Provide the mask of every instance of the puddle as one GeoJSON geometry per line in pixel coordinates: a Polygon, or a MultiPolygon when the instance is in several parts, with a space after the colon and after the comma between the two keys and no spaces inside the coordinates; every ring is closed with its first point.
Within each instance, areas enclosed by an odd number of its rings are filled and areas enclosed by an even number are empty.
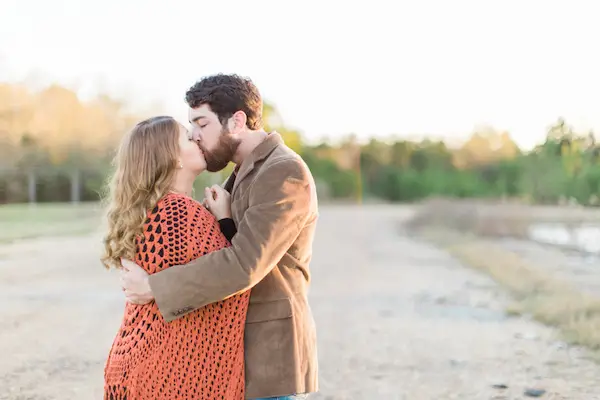
{"type": "Polygon", "coordinates": [[[542,243],[547,244],[571,248],[584,252],[596,255],[600,255],[600,225],[594,224],[582,224],[575,226],[568,226],[558,223],[539,223],[531,225],[528,229],[528,235],[529,239],[542,243]]]}

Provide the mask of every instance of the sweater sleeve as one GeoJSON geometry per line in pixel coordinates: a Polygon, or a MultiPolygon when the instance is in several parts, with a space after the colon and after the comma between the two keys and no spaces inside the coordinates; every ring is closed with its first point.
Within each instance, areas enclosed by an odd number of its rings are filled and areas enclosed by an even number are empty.
{"type": "Polygon", "coordinates": [[[235,223],[232,218],[223,218],[223,219],[218,220],[221,231],[230,243],[237,232],[237,229],[235,223]]]}
{"type": "Polygon", "coordinates": [[[195,204],[191,199],[181,196],[171,196],[166,198],[162,210],[162,227],[161,232],[157,232],[157,237],[163,240],[167,246],[169,255],[168,266],[178,265],[189,262],[194,259],[226,246],[224,236],[219,233],[219,225],[210,212],[200,205],[195,204]]]}
{"type": "Polygon", "coordinates": [[[177,265],[183,260],[190,259],[190,251],[191,245],[188,239],[190,228],[191,219],[190,210],[190,200],[181,196],[170,196],[165,199],[162,211],[163,217],[163,239],[166,243],[169,254],[169,266],[177,265]]]}

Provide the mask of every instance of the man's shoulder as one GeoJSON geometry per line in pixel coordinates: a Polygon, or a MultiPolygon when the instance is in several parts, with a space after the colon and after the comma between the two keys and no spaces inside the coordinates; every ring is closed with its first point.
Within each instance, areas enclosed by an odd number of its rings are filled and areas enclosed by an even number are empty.
{"type": "Polygon", "coordinates": [[[283,144],[278,146],[267,158],[261,168],[262,173],[268,172],[270,174],[279,174],[283,177],[293,178],[311,181],[313,180],[312,174],[309,168],[301,156],[284,144],[283,144]]]}
{"type": "Polygon", "coordinates": [[[316,211],[317,197],[315,181],[311,172],[308,166],[300,155],[288,147],[281,143],[267,156],[259,167],[254,179],[251,187],[263,197],[266,191],[275,196],[290,190],[304,193],[307,195],[305,205],[308,209],[316,211]]]}
{"type": "Polygon", "coordinates": [[[272,160],[280,159],[283,160],[295,160],[302,159],[300,155],[283,143],[281,143],[275,147],[272,152],[267,159],[272,160]]]}

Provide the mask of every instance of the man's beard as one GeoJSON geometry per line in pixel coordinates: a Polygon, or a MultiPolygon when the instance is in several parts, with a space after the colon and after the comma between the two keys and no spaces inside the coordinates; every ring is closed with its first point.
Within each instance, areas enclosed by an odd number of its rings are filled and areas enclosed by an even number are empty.
{"type": "Polygon", "coordinates": [[[202,142],[199,142],[198,145],[202,151],[207,165],[207,171],[212,172],[217,172],[223,170],[229,163],[233,161],[234,156],[240,144],[240,140],[232,137],[227,127],[223,126],[218,142],[214,149],[210,150],[204,146],[202,142]]]}

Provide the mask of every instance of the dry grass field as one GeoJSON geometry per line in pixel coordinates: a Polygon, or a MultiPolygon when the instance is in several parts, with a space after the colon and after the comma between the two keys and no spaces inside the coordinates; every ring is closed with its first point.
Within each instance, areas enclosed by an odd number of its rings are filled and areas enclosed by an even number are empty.
{"type": "Polygon", "coordinates": [[[541,322],[557,327],[571,344],[583,345],[595,351],[600,350],[600,292],[586,288],[600,288],[600,270],[585,267],[594,256],[579,256],[580,264],[575,268],[567,262],[565,251],[551,246],[543,246],[527,240],[527,227],[532,223],[549,222],[563,224],[567,227],[582,223],[591,224],[600,223],[599,211],[595,209],[552,207],[537,207],[469,202],[437,202],[424,204],[410,224],[414,230],[455,256],[464,263],[489,275],[512,293],[514,301],[509,308],[510,312],[531,316],[541,322]]]}

